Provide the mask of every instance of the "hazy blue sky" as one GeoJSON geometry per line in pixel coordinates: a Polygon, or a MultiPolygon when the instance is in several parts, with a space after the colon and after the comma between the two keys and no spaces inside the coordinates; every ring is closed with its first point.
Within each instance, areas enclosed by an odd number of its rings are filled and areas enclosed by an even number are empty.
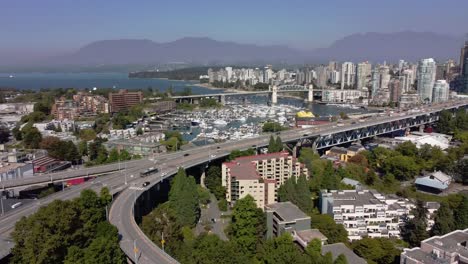
{"type": "Polygon", "coordinates": [[[281,0],[232,0],[228,1],[212,0],[31,0],[0,0],[0,53],[26,51],[32,54],[39,52],[61,52],[76,49],[83,45],[96,40],[129,38],[148,39],[161,42],[174,40],[185,36],[205,36],[220,40],[229,40],[244,43],[269,44],[284,44],[304,49],[326,46],[335,40],[356,32],[391,32],[407,30],[422,31],[430,31],[455,35],[462,35],[468,31],[468,0],[393,0],[389,1],[373,0],[281,0]]]}

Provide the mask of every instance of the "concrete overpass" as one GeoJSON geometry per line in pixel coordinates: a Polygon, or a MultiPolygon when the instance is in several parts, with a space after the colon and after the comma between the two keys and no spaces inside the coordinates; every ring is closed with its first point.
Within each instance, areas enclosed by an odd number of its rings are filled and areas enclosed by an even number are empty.
{"type": "MultiPolygon", "coordinates": [[[[20,210],[15,210],[0,219],[0,238],[5,239],[5,244],[0,244],[2,249],[11,244],[7,239],[16,222],[22,217],[34,213],[39,206],[46,204],[54,199],[70,199],[78,195],[81,190],[87,188],[100,188],[106,184],[111,187],[113,193],[121,192],[115,200],[109,213],[109,221],[118,228],[122,239],[120,245],[131,261],[141,263],[177,263],[174,259],[167,255],[143,234],[136,223],[135,216],[135,208],[138,200],[143,199],[146,191],[164,181],[175,173],[180,166],[188,168],[209,163],[211,159],[210,155],[214,154],[218,158],[226,157],[233,150],[263,147],[268,145],[270,134],[266,134],[255,138],[200,147],[185,151],[161,155],[158,159],[157,165],[160,169],[160,173],[144,178],[132,177],[125,186],[125,180],[121,172],[115,171],[116,163],[105,168],[94,168],[102,172],[106,169],[112,173],[96,180],[72,188],[41,200],[29,207],[25,207],[20,210]],[[150,185],[143,188],[142,183],[150,180],[150,185]],[[136,244],[138,255],[134,250],[134,244],[136,244]]],[[[355,122],[351,120],[344,122],[342,126],[328,124],[306,129],[295,129],[281,132],[281,137],[284,142],[296,144],[295,150],[307,142],[314,145],[318,148],[326,148],[331,146],[391,132],[412,127],[417,127],[429,123],[437,121],[439,112],[444,109],[453,110],[467,107],[468,101],[464,100],[426,107],[417,113],[406,112],[389,116],[377,116],[372,119],[367,119],[363,122],[355,122]]],[[[127,167],[126,175],[138,175],[139,171],[155,165],[153,161],[145,160],[140,160],[127,167]]],[[[11,188],[17,186],[24,186],[25,182],[13,181],[7,185],[11,188]]],[[[48,182],[45,175],[41,181],[48,182]]],[[[82,175],[86,175],[83,170],[82,175]]],[[[58,179],[54,175],[53,179],[58,179]]]]}

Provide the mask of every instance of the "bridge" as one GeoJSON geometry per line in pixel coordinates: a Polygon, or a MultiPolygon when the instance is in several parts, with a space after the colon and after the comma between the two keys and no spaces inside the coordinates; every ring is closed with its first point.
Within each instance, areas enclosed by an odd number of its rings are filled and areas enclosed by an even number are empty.
{"type": "MultiPolygon", "coordinates": [[[[22,217],[33,213],[41,206],[49,203],[54,199],[71,199],[77,196],[81,190],[88,188],[97,189],[107,185],[113,194],[118,193],[109,212],[109,221],[117,227],[122,238],[120,242],[121,247],[131,261],[135,263],[178,263],[159,248],[141,231],[135,219],[139,212],[138,202],[148,200],[147,191],[166,183],[168,178],[172,177],[180,166],[187,169],[196,166],[208,164],[212,158],[210,154],[215,154],[217,158],[222,158],[228,155],[232,150],[264,147],[268,145],[270,134],[265,134],[255,138],[204,146],[180,152],[165,154],[158,157],[157,166],[161,169],[157,174],[144,178],[134,177],[124,178],[121,171],[112,168],[108,168],[109,174],[78,186],[74,186],[67,190],[60,192],[18,209],[0,218],[0,248],[8,253],[13,244],[7,239],[14,227],[14,223],[22,217]],[[144,181],[150,181],[151,184],[143,188],[141,186],[144,181]],[[138,250],[134,251],[134,244],[138,250]]],[[[438,120],[440,111],[445,110],[455,111],[460,108],[467,109],[468,101],[464,100],[424,107],[420,112],[404,112],[391,115],[376,116],[363,122],[345,121],[341,127],[337,123],[321,125],[314,128],[296,129],[280,132],[283,142],[294,145],[293,153],[297,153],[300,147],[307,143],[313,145],[318,149],[324,149],[332,146],[408,128],[418,127],[438,120]]],[[[132,162],[125,171],[126,175],[137,175],[141,171],[151,166],[155,166],[153,161],[144,159],[132,162]]],[[[21,180],[14,180],[7,185],[11,188],[25,185],[21,180]]],[[[46,182],[51,181],[43,176],[42,180],[46,182]]],[[[83,177],[87,175],[82,171],[83,177]]]]}
{"type": "MultiPolygon", "coordinates": [[[[198,104],[201,99],[206,98],[214,98],[218,100],[218,102],[224,104],[225,102],[225,98],[229,96],[240,96],[259,95],[263,95],[267,94],[270,95],[270,99],[273,104],[277,104],[278,93],[299,92],[307,93],[307,102],[313,102],[314,95],[320,94],[322,90],[318,90],[314,91],[312,84],[304,85],[298,85],[292,84],[290,85],[284,85],[276,86],[278,85],[269,86],[269,90],[261,91],[244,91],[224,93],[205,94],[199,95],[177,96],[171,96],[170,98],[175,100],[177,102],[187,102],[193,104],[198,104]]],[[[149,100],[156,100],[160,98],[149,98],[149,100]]]]}

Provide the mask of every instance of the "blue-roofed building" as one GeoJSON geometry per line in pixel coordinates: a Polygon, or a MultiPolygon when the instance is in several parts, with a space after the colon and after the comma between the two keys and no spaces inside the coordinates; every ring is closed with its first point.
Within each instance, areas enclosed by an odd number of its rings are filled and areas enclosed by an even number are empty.
{"type": "Polygon", "coordinates": [[[415,182],[416,187],[420,190],[425,191],[431,192],[438,193],[442,192],[448,188],[452,180],[452,177],[440,171],[437,171],[422,177],[417,178],[415,182]]]}

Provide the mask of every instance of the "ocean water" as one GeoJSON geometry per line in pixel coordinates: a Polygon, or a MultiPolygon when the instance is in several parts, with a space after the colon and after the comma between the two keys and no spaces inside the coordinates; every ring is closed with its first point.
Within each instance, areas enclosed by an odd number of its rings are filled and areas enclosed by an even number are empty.
{"type": "Polygon", "coordinates": [[[189,86],[194,94],[200,94],[222,92],[222,90],[212,90],[194,85],[198,82],[190,81],[181,81],[161,79],[131,79],[124,73],[17,73],[0,73],[0,88],[10,88],[36,90],[43,88],[76,88],[80,89],[87,88],[91,89],[95,87],[100,88],[131,89],[145,89],[149,87],[163,91],[172,86],[174,91],[182,91],[189,86]],[[13,78],[8,77],[13,74],[13,78]]]}

